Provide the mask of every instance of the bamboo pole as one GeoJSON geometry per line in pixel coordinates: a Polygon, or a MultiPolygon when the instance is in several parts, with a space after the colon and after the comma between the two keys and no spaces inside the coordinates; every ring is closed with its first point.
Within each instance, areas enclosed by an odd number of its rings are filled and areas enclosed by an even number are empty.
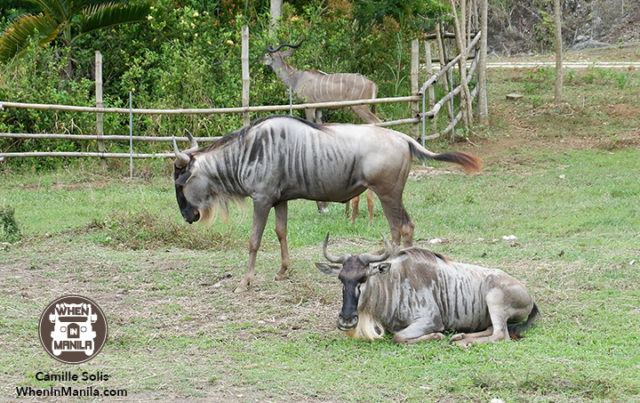
{"type": "Polygon", "coordinates": [[[89,157],[112,158],[134,158],[138,159],[143,158],[175,158],[175,153],[169,153],[146,154],[114,153],[86,152],[10,152],[8,153],[0,153],[0,158],[23,157],[89,157]]]}
{"type": "MultiPolygon", "coordinates": [[[[188,137],[166,137],[144,136],[134,136],[131,138],[129,135],[104,135],[100,137],[96,135],[59,134],[41,134],[19,133],[0,133],[0,138],[24,138],[47,139],[59,139],[82,140],[96,140],[101,139],[105,141],[128,141],[132,139],[135,141],[152,142],[171,142],[174,138],[178,141],[189,141],[188,137]]],[[[199,137],[195,139],[199,142],[212,142],[221,138],[219,137],[199,137]]]]}
{"type": "MultiPolygon", "coordinates": [[[[411,95],[416,96],[419,94],[419,43],[418,39],[414,39],[411,43],[411,68],[410,75],[411,95]]],[[[411,102],[411,112],[414,117],[419,114],[419,107],[418,102],[411,102]]],[[[420,133],[420,128],[417,123],[414,127],[414,137],[417,139],[420,133]]]]}
{"type": "MultiPolygon", "coordinates": [[[[433,69],[431,57],[431,44],[428,40],[424,42],[425,50],[425,56],[426,70],[428,75],[431,76],[433,75],[433,69]]],[[[430,110],[433,108],[435,103],[435,91],[432,84],[430,85],[427,92],[428,98],[427,97],[429,109],[430,110]]],[[[437,121],[434,119],[431,120],[432,131],[435,132],[437,131],[437,121]]]]}
{"type": "MultiPolygon", "coordinates": [[[[421,89],[420,93],[424,93],[430,85],[444,78],[445,82],[443,85],[448,85],[446,82],[446,74],[450,68],[452,68],[460,59],[462,55],[457,55],[454,59],[450,60],[445,66],[441,66],[439,72],[436,74],[431,76],[423,85],[421,89]],[[445,77],[442,76],[445,75],[445,77]]],[[[480,33],[478,33],[472,41],[470,46],[475,46],[478,42],[480,38],[480,33]]],[[[442,64],[444,63],[441,58],[437,60],[442,64]]]]}
{"type": "MultiPolygon", "coordinates": [[[[334,108],[358,105],[391,103],[420,101],[420,96],[403,96],[405,97],[372,98],[349,101],[312,103],[291,105],[279,105],[220,108],[186,109],[134,109],[130,112],[134,114],[147,115],[176,115],[199,114],[221,114],[232,113],[288,111],[290,108],[294,110],[301,110],[309,108],[334,108]]],[[[40,104],[9,102],[0,101],[0,107],[24,109],[45,110],[52,111],[56,110],[71,112],[105,113],[130,114],[129,108],[104,108],[49,104],[40,104]]]]}
{"type": "MultiPolygon", "coordinates": [[[[242,40],[241,60],[242,66],[242,107],[249,107],[250,101],[250,90],[249,55],[249,29],[248,25],[243,25],[241,30],[242,40]]],[[[248,125],[250,122],[250,116],[249,112],[243,112],[243,121],[244,125],[248,125]]]]}
{"type": "MultiPolygon", "coordinates": [[[[95,85],[96,107],[101,109],[103,106],[103,89],[102,66],[102,56],[100,51],[95,51],[95,85]]],[[[96,113],[96,133],[99,138],[97,142],[98,146],[98,151],[102,153],[106,152],[105,151],[105,146],[104,141],[100,138],[104,135],[103,117],[103,113],[96,113]]]]}
{"type": "MultiPolygon", "coordinates": [[[[441,70],[442,75],[441,76],[444,88],[448,89],[450,88],[449,81],[447,77],[447,72],[452,66],[454,62],[453,60],[448,64],[446,64],[447,57],[442,32],[442,25],[439,21],[436,25],[436,39],[438,44],[439,50],[441,70]]],[[[447,107],[448,111],[451,121],[453,121],[454,113],[453,109],[449,103],[447,103],[447,107]]]]}
{"type": "MultiPolygon", "coordinates": [[[[447,101],[449,101],[455,96],[459,94],[462,90],[462,85],[458,85],[458,86],[444,96],[435,104],[433,108],[423,114],[423,117],[430,118],[434,118],[440,110],[445,104],[450,105],[447,101]]],[[[468,81],[474,74],[478,64],[474,62],[470,67],[467,77],[468,81]]],[[[474,93],[477,93],[477,87],[471,92],[472,98],[476,98],[475,97],[474,93]]]]}
{"type": "MultiPolygon", "coordinates": [[[[466,130],[473,122],[471,97],[466,78],[466,61],[467,47],[465,44],[465,20],[460,21],[455,10],[455,0],[450,0],[450,3],[454,11],[453,14],[454,27],[456,32],[456,41],[461,57],[459,65],[461,84],[463,88],[460,105],[463,112],[463,122],[466,130]]],[[[462,17],[464,18],[466,14],[466,4],[465,0],[461,0],[461,5],[462,17]]]]}
{"type": "Polygon", "coordinates": [[[130,90],[129,95],[129,107],[130,111],[129,116],[129,136],[130,134],[129,143],[129,152],[130,156],[129,160],[130,170],[130,178],[133,178],[133,115],[131,112],[133,108],[132,107],[132,93],[130,90]]]}

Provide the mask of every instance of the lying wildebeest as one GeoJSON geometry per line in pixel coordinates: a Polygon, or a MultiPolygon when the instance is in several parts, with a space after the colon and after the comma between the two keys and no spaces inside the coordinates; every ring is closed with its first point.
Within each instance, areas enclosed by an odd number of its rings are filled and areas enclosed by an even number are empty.
{"type": "Polygon", "coordinates": [[[324,273],[338,276],[343,285],[343,303],[337,324],[338,328],[347,332],[350,337],[372,340],[383,337],[386,330],[394,334],[393,342],[410,344],[425,340],[441,339],[445,337],[442,332],[448,330],[474,333],[460,333],[450,338],[454,343],[465,346],[472,344],[508,340],[510,336],[519,337],[522,332],[531,326],[538,313],[538,309],[533,299],[522,283],[500,270],[453,262],[436,253],[420,248],[407,248],[394,253],[385,238],[385,252],[381,255],[366,254],[357,256],[347,255],[336,257],[327,253],[328,233],[322,248],[326,259],[341,266],[316,263],[317,267],[324,273]]]}
{"type": "Polygon", "coordinates": [[[479,158],[460,152],[432,153],[407,135],[384,128],[343,124],[318,125],[291,116],[273,116],[256,120],[248,126],[226,135],[211,145],[200,149],[192,138],[191,149],[181,153],[174,144],[176,156],[174,175],[177,200],[184,219],[190,223],[211,216],[216,204],[225,208],[229,199],[250,197],[253,201],[253,225],[249,243],[249,269],[235,290],[240,291],[246,289],[253,277],[257,253],[270,209],[275,208],[276,232],[280,243],[282,263],[275,279],[283,279],[290,263],[286,237],[287,201],[300,198],[318,201],[346,202],[369,187],[377,194],[390,226],[393,242],[412,245],[414,227],[402,203],[402,195],[411,165],[412,154],[422,159],[431,159],[458,163],[469,171],[481,170],[479,158]]]}

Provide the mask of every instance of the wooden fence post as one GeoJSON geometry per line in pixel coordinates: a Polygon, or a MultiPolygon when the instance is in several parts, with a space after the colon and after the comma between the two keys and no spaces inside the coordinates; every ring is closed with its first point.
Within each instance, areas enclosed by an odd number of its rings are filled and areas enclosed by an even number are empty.
{"type": "MultiPolygon", "coordinates": [[[[100,51],[95,51],[95,86],[96,108],[103,108],[103,90],[102,67],[102,56],[100,51]]],[[[103,113],[96,113],[96,132],[97,136],[101,137],[104,135],[103,118],[103,113]]],[[[97,140],[98,147],[98,151],[102,153],[105,152],[105,145],[102,139],[97,140]]]]}
{"type": "MultiPolygon", "coordinates": [[[[442,25],[439,21],[436,25],[436,38],[438,45],[439,54],[439,58],[441,70],[446,66],[448,62],[444,40],[442,32],[443,30],[442,25]]],[[[442,74],[442,78],[443,84],[446,90],[449,91],[453,88],[453,83],[449,86],[449,81],[446,73],[442,74]]],[[[446,103],[448,111],[450,118],[450,122],[453,123],[455,116],[454,110],[450,102],[446,103]]]]}
{"type": "MultiPolygon", "coordinates": [[[[419,39],[414,39],[411,43],[411,70],[410,74],[411,88],[411,95],[418,95],[419,89],[419,39]]],[[[418,102],[412,102],[411,109],[412,117],[418,116],[419,112],[419,106],[418,102]]],[[[414,124],[415,138],[418,138],[420,134],[420,127],[419,123],[414,124]]]]}
{"type": "MultiPolygon", "coordinates": [[[[425,53],[425,57],[426,71],[429,78],[433,75],[432,57],[431,52],[431,41],[424,41],[425,53]]],[[[428,87],[428,105],[430,110],[434,107],[435,101],[435,94],[433,84],[428,87]]],[[[437,132],[437,121],[434,117],[431,121],[431,124],[433,133],[432,134],[437,132]]]]}
{"type": "MultiPolygon", "coordinates": [[[[241,30],[242,42],[241,60],[242,66],[242,107],[248,107],[250,103],[250,86],[249,63],[249,29],[248,25],[243,25],[241,30]]],[[[249,112],[243,112],[243,124],[247,126],[250,122],[250,116],[249,112]]]]}

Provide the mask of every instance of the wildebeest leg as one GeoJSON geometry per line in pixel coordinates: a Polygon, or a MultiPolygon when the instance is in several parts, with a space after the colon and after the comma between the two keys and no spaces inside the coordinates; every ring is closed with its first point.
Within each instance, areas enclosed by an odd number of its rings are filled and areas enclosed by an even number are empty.
{"type": "Polygon", "coordinates": [[[283,280],[288,278],[286,272],[290,264],[287,241],[287,210],[288,212],[287,200],[274,205],[276,221],[275,229],[281,248],[281,259],[282,261],[281,266],[275,277],[276,280],[283,280]]]}
{"type": "Polygon", "coordinates": [[[451,337],[450,341],[453,342],[459,341],[465,338],[470,338],[485,337],[490,335],[493,334],[493,326],[489,326],[486,330],[480,332],[472,333],[458,333],[451,337]]]}
{"type": "Polygon", "coordinates": [[[249,261],[247,273],[244,276],[234,291],[235,292],[244,292],[250,284],[255,274],[255,265],[257,253],[265,227],[268,215],[271,205],[263,201],[258,201],[254,199],[254,206],[252,230],[249,241],[249,261]]]}
{"type": "Polygon", "coordinates": [[[446,337],[440,332],[441,328],[435,327],[433,324],[422,321],[418,321],[413,323],[404,329],[396,333],[393,338],[393,342],[397,344],[413,344],[421,341],[430,340],[438,340],[446,337]]]}
{"type": "Polygon", "coordinates": [[[464,335],[464,337],[453,342],[458,345],[465,346],[473,344],[490,343],[510,339],[507,324],[508,320],[512,319],[519,320],[526,318],[530,311],[533,303],[530,296],[521,284],[511,284],[504,288],[494,287],[487,294],[486,299],[492,326],[484,332],[464,335]]]}
{"type": "Polygon", "coordinates": [[[322,214],[325,214],[329,212],[328,205],[330,204],[327,202],[322,202],[318,201],[317,204],[318,212],[322,214]]]}
{"type": "Polygon", "coordinates": [[[400,245],[401,239],[404,247],[412,246],[413,240],[414,225],[407,213],[401,201],[396,199],[391,196],[382,196],[378,195],[382,205],[383,210],[388,221],[391,229],[392,240],[395,245],[400,245]]]}

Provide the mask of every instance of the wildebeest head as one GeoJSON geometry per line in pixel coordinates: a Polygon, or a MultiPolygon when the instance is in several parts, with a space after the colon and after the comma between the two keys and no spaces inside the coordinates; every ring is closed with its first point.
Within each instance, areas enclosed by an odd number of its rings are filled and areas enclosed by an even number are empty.
{"type": "Polygon", "coordinates": [[[359,298],[364,291],[367,281],[371,276],[387,272],[391,264],[384,262],[391,254],[392,248],[387,239],[383,237],[385,245],[385,252],[379,255],[369,254],[364,254],[355,256],[347,254],[340,257],[331,256],[327,251],[327,247],[329,236],[328,232],[323,245],[323,252],[326,259],[333,263],[339,263],[343,266],[334,265],[330,265],[323,263],[316,263],[316,267],[325,274],[332,275],[337,275],[343,285],[343,305],[338,317],[337,326],[340,330],[348,331],[356,328],[358,321],[358,312],[357,310],[359,298]]]}
{"type": "Polygon", "coordinates": [[[173,145],[176,158],[174,164],[174,177],[177,201],[183,218],[190,224],[199,220],[200,216],[199,206],[204,205],[197,195],[201,193],[199,188],[202,186],[197,179],[196,169],[195,165],[196,159],[192,156],[191,151],[198,149],[198,144],[188,131],[187,133],[191,144],[191,148],[184,152],[180,152],[174,139],[173,145]]]}

